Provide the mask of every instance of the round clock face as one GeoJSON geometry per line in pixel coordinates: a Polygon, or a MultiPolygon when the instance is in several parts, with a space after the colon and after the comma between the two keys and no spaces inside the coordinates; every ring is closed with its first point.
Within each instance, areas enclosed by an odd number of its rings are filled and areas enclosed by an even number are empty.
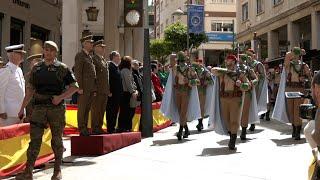
{"type": "Polygon", "coordinates": [[[140,15],[138,11],[134,10],[132,10],[128,12],[126,16],[126,19],[127,23],[133,26],[137,25],[138,24],[140,19],[140,15]]]}

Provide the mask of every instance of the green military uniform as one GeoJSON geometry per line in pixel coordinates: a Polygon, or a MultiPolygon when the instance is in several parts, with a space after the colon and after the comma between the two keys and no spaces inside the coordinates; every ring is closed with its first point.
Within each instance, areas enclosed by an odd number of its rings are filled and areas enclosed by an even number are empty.
{"type": "MultiPolygon", "coordinates": [[[[78,127],[80,134],[85,136],[89,135],[87,127],[88,123],[89,114],[92,104],[94,96],[97,90],[96,81],[96,72],[92,57],[89,52],[87,52],[83,49],[82,51],[76,54],[75,59],[74,71],[77,81],[79,85],[79,89],[83,89],[83,94],[79,94],[78,99],[78,109],[77,113],[78,127]]],[[[84,41],[91,41],[92,37],[93,36],[88,36],[81,39],[82,43],[84,41]]]]}
{"type": "MultiPolygon", "coordinates": [[[[108,95],[110,91],[109,86],[109,75],[108,64],[104,57],[96,54],[93,57],[93,62],[95,66],[96,71],[97,83],[97,95],[92,99],[94,99],[91,110],[92,128],[94,134],[100,134],[104,133],[102,129],[104,115],[106,108],[107,103],[108,95]]],[[[102,40],[95,42],[95,46],[100,46],[104,47],[106,45],[104,45],[102,40]]]]}

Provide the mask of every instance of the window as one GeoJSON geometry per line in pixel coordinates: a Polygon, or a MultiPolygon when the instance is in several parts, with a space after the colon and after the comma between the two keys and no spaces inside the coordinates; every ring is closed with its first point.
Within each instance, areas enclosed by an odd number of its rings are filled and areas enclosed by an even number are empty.
{"type": "Polygon", "coordinates": [[[219,4],[230,4],[234,3],[234,0],[211,0],[212,2],[210,3],[213,3],[216,4],[214,3],[219,4]]]}
{"type": "Polygon", "coordinates": [[[166,25],[167,27],[169,23],[169,19],[166,19],[166,25]]]}
{"type": "Polygon", "coordinates": [[[163,1],[161,1],[160,6],[160,12],[164,11],[163,10],[163,1]]]}
{"type": "Polygon", "coordinates": [[[25,22],[15,18],[11,17],[10,32],[10,44],[23,44],[24,39],[23,34],[25,33],[23,33],[25,22]]]}
{"type": "Polygon", "coordinates": [[[246,2],[246,3],[242,5],[242,21],[244,21],[248,20],[248,2],[246,2]]]}
{"type": "Polygon", "coordinates": [[[257,12],[255,13],[259,14],[263,12],[263,0],[256,0],[257,10],[257,12]]]}
{"type": "Polygon", "coordinates": [[[233,25],[231,21],[224,22],[222,21],[212,21],[211,24],[211,31],[220,32],[233,32],[233,25]]]}
{"type": "Polygon", "coordinates": [[[161,24],[160,27],[160,33],[163,33],[164,29],[163,28],[163,24],[161,24]]]}
{"type": "Polygon", "coordinates": [[[274,6],[279,4],[283,2],[283,0],[273,0],[273,4],[274,6]]]}

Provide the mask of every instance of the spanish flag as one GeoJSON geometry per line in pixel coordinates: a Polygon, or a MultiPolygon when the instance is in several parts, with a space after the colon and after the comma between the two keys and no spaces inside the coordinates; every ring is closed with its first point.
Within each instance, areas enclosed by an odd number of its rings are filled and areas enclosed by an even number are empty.
{"type": "MultiPolygon", "coordinates": [[[[30,138],[29,131],[30,133],[30,127],[29,122],[25,124],[18,124],[0,128],[0,178],[6,176],[14,174],[21,171],[25,168],[27,157],[26,155],[28,146],[29,146],[30,138]]],[[[51,132],[49,128],[45,130],[39,155],[35,164],[36,166],[45,163],[54,158],[54,156],[51,147],[51,132]]]]}

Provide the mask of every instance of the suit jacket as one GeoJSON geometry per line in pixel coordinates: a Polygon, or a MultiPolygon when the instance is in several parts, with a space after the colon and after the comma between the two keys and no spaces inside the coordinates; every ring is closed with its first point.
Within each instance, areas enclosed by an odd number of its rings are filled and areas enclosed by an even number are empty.
{"type": "Polygon", "coordinates": [[[93,62],[95,66],[96,74],[97,80],[96,78],[97,86],[97,93],[101,94],[105,94],[108,95],[110,91],[109,82],[109,73],[108,64],[104,58],[97,55],[94,55],[93,58],[93,62]]]}
{"type": "Polygon", "coordinates": [[[120,95],[121,95],[123,89],[122,85],[122,81],[120,71],[119,69],[114,63],[110,62],[109,65],[109,81],[110,91],[112,94],[112,99],[120,99],[120,95]]]}
{"type": "Polygon", "coordinates": [[[80,89],[83,89],[83,93],[85,94],[89,94],[92,92],[93,92],[97,91],[96,76],[96,72],[91,55],[87,55],[82,49],[82,51],[76,54],[75,59],[74,72],[80,89]]]}

